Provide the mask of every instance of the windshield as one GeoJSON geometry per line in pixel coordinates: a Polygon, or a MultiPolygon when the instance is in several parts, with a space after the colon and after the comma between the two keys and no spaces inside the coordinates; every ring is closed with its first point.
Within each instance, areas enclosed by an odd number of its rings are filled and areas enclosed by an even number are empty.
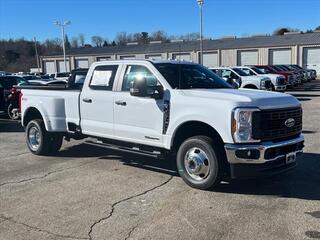
{"type": "Polygon", "coordinates": [[[192,64],[160,63],[154,63],[155,66],[167,81],[173,89],[205,89],[228,88],[233,88],[229,84],[218,76],[208,69],[200,65],[196,64],[192,64]]]}
{"type": "Polygon", "coordinates": [[[233,72],[234,71],[241,76],[249,76],[249,74],[248,74],[242,70],[237,68],[232,68],[233,72]]]}
{"type": "Polygon", "coordinates": [[[265,74],[263,71],[258,68],[254,67],[252,67],[250,68],[258,74],[265,74]]]}
{"type": "Polygon", "coordinates": [[[277,66],[269,66],[270,68],[277,72],[280,71],[284,71],[284,70],[277,66]]]}

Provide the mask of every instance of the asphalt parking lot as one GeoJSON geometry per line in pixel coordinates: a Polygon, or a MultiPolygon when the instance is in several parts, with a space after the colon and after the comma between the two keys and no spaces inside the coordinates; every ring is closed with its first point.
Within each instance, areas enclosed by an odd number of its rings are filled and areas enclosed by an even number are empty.
{"type": "Polygon", "coordinates": [[[216,191],[202,191],[190,188],[178,176],[173,163],[167,160],[162,161],[105,150],[74,141],[64,143],[63,148],[57,157],[40,157],[32,155],[26,147],[23,130],[18,123],[7,119],[0,119],[0,239],[151,239],[305,239],[320,239],[320,115],[320,79],[290,92],[300,100],[303,106],[304,116],[305,152],[298,160],[298,166],[290,172],[271,178],[225,182],[216,191]]]}

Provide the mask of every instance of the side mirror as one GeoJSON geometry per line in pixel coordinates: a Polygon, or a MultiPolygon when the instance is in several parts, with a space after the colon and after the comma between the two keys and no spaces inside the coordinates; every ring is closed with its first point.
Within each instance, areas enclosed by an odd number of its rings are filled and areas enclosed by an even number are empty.
{"type": "Polygon", "coordinates": [[[148,87],[146,78],[135,78],[131,83],[132,85],[130,89],[130,93],[132,96],[141,97],[148,97],[156,99],[162,99],[164,93],[163,88],[162,86],[149,86],[148,87]]]}
{"type": "Polygon", "coordinates": [[[147,95],[147,85],[146,78],[135,78],[131,83],[132,85],[130,89],[130,94],[133,96],[142,97],[146,97],[147,95]]]}

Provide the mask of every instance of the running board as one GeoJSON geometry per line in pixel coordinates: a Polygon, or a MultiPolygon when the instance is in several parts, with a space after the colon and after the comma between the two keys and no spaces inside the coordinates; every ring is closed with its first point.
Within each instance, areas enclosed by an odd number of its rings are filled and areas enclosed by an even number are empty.
{"type": "Polygon", "coordinates": [[[90,141],[85,141],[85,144],[101,147],[113,150],[118,151],[136,154],[142,155],[155,158],[160,158],[164,156],[164,154],[160,151],[155,151],[157,150],[152,151],[148,151],[142,150],[138,147],[131,147],[121,146],[105,143],[101,141],[92,141],[88,140],[90,141]]]}

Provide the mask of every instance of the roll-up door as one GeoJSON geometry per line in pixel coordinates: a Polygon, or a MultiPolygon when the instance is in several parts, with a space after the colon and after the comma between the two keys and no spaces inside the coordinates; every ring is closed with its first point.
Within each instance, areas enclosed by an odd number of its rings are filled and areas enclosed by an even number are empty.
{"type": "Polygon", "coordinates": [[[76,68],[89,68],[89,60],[87,59],[76,59],[76,68]]]}
{"type": "Polygon", "coordinates": [[[245,51],[238,51],[238,63],[236,63],[240,66],[253,65],[257,65],[258,63],[258,51],[256,50],[252,50],[248,51],[249,50],[245,51]]]}
{"type": "Polygon", "coordinates": [[[172,54],[172,58],[178,60],[180,60],[191,61],[191,57],[189,53],[184,53],[186,54],[172,54]]]}
{"type": "Polygon", "coordinates": [[[270,49],[269,52],[269,62],[271,65],[284,64],[292,64],[292,58],[291,49],[270,49]]]}
{"type": "Polygon", "coordinates": [[[217,52],[214,52],[210,53],[203,53],[203,65],[207,67],[214,67],[218,66],[218,54],[217,52]]]}
{"type": "Polygon", "coordinates": [[[303,53],[303,66],[304,68],[313,69],[317,71],[317,75],[320,76],[320,47],[315,47],[311,48],[304,48],[303,53]]]}
{"type": "Polygon", "coordinates": [[[55,65],[54,61],[46,61],[44,62],[45,70],[45,71],[47,74],[51,74],[56,72],[55,65]]]}
{"type": "Polygon", "coordinates": [[[67,60],[66,59],[67,71],[65,69],[64,61],[63,60],[59,60],[58,62],[57,60],[58,68],[58,72],[62,72],[61,73],[65,72],[70,72],[70,70],[69,61],[67,60]]]}

